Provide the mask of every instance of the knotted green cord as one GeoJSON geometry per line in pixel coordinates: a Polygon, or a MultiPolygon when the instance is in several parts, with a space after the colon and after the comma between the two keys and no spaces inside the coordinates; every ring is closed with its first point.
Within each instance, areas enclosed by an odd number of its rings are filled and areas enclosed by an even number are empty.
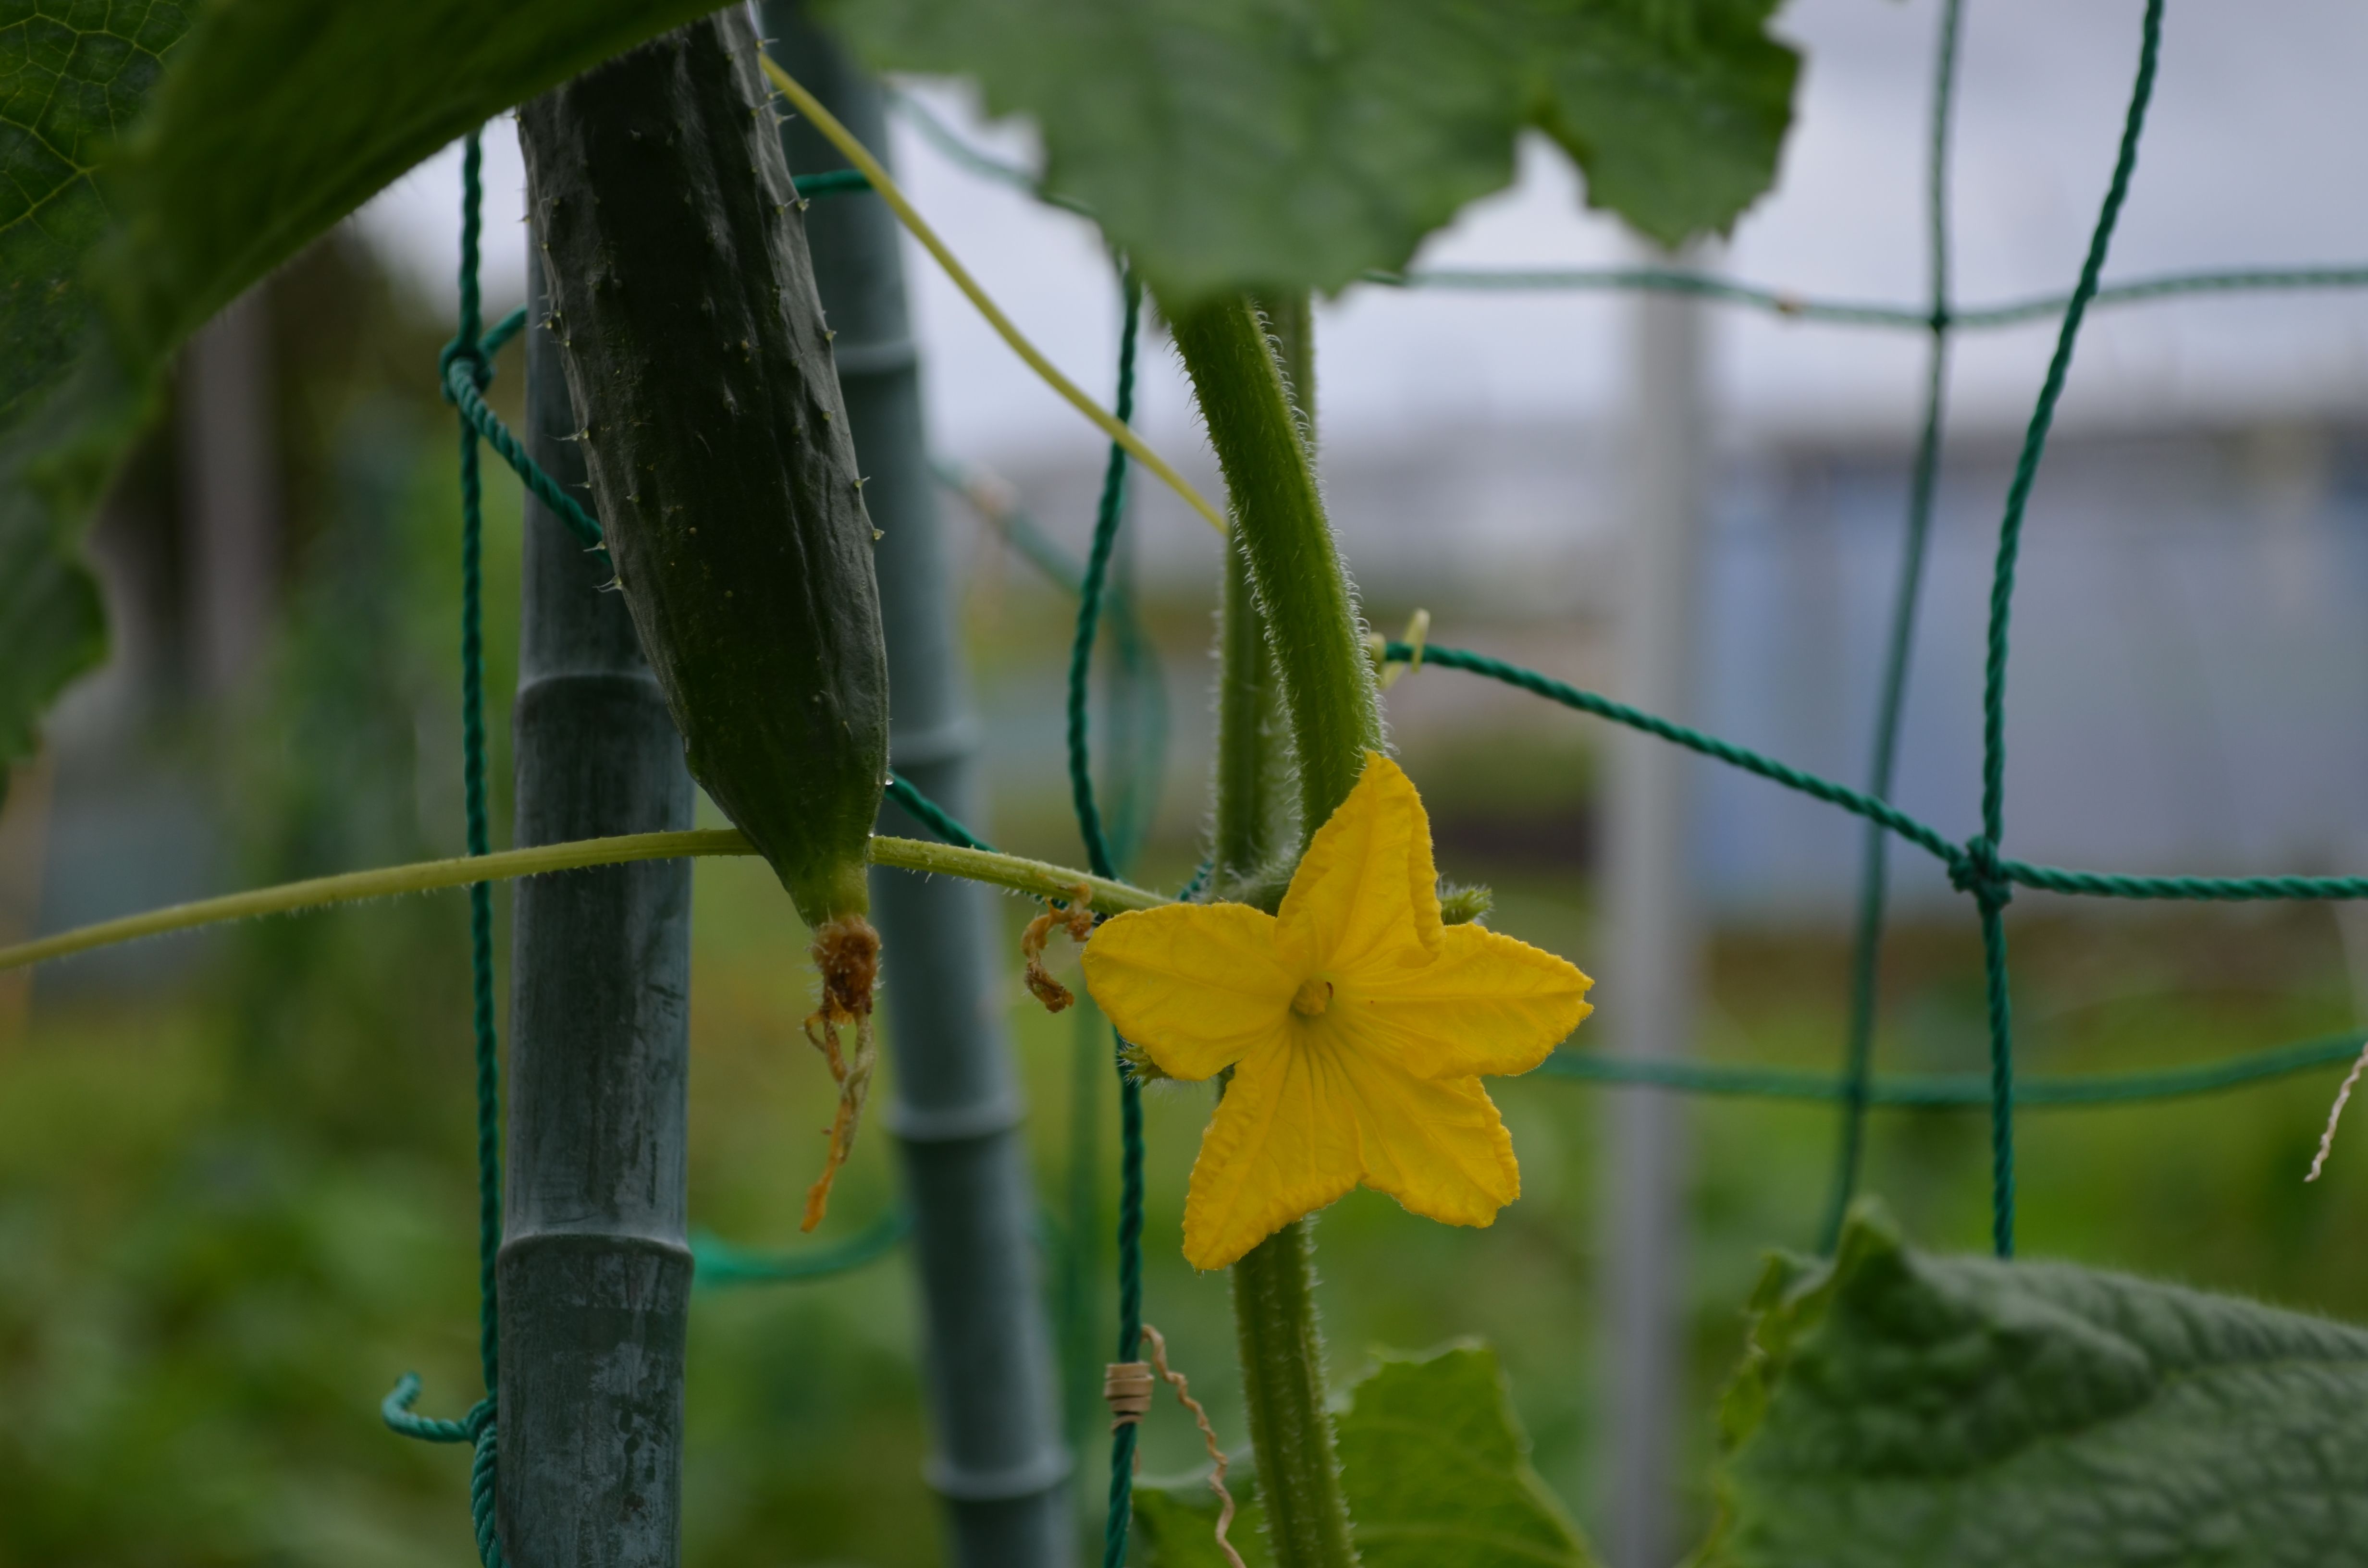
{"type": "MultiPolygon", "coordinates": [[[[1961,12],[1960,0],[1944,0],[1935,66],[1927,171],[1930,288],[1929,343],[1922,426],[1911,476],[1908,507],[1867,788],[1870,797],[1887,801],[1894,782],[1907,686],[1935,494],[1943,426],[1950,326],[1949,144],[1961,12]]],[[[1835,1179],[1819,1248],[1829,1255],[1837,1244],[1856,1187],[1862,1153],[1887,884],[1889,835],[1870,822],[1864,832],[1859,905],[1854,933],[1845,1066],[1846,1088],[1835,1179]]]]}
{"type": "MultiPolygon", "coordinates": [[[[469,371],[476,365],[488,365],[496,344],[489,334],[475,357],[453,357],[443,376],[446,395],[461,413],[465,440],[482,437],[522,480],[529,491],[565,523],[588,551],[604,550],[603,534],[598,522],[531,459],[518,441],[484,402],[469,371]]],[[[524,323],[523,308],[504,321],[524,323]]]]}
{"type": "MultiPolygon", "coordinates": [[[[420,1390],[417,1377],[406,1373],[381,1405],[382,1418],[397,1433],[424,1440],[473,1444],[470,1506],[483,1568],[501,1568],[503,1559],[495,1521],[498,1358],[496,1260],[502,1234],[498,1047],[495,1019],[492,887],[481,881],[469,887],[479,1199],[480,1352],[485,1395],[461,1422],[430,1421],[409,1414],[420,1390]]],[[[472,131],[465,142],[458,331],[440,357],[439,381],[461,411],[461,709],[467,853],[473,858],[489,853],[483,665],[482,491],[478,448],[482,422],[493,420],[480,395],[492,378],[487,335],[484,334],[478,277],[482,197],[482,138],[472,131]]],[[[504,341],[518,329],[506,319],[497,334],[504,341]]]]}
{"type": "Polygon", "coordinates": [[[2163,0],[2148,0],[2143,22],[2140,57],[2112,176],[2032,417],[2005,504],[1990,602],[1984,703],[1982,834],[1968,845],[1965,876],[1952,878],[1977,899],[1981,918],[1991,1037],[1993,1092],[1993,1243],[1998,1256],[2011,1257],[2014,1248],[2014,1176],[2011,1019],[2002,911],[2012,891],[1997,860],[2003,832],[2005,690],[2009,659],[2009,631],[2019,547],[2027,505],[2086,311],[2095,292],[2135,166],[2158,61],[2163,0]]]}
{"type": "MultiPolygon", "coordinates": [[[[1938,860],[1955,883],[1972,879],[1969,853],[1929,824],[1869,795],[1746,748],[1516,665],[1467,650],[1427,642],[1421,653],[1422,665],[1481,675],[1588,714],[1629,726],[1861,816],[1925,850],[1938,860]]],[[[1995,873],[2005,881],[2055,893],[2141,900],[2225,902],[2288,901],[2341,901],[2368,899],[2368,877],[2253,876],[2249,877],[2135,876],[2072,869],[1999,858],[1995,873]]],[[[1383,645],[1383,657],[1389,662],[1411,663],[1415,651],[1410,643],[1395,641],[1383,645]]]]}

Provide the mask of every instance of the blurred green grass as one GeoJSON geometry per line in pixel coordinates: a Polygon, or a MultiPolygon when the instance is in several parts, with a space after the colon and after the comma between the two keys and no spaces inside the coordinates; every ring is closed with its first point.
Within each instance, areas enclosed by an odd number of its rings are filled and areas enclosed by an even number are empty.
{"type": "MultiPolygon", "coordinates": [[[[472,1210],[461,904],[447,897],[237,931],[188,995],[45,1008],[0,1068],[0,1562],[466,1562],[465,1461],[383,1433],[374,1405],[399,1371],[420,1369],[436,1409],[455,1414],[474,1396],[472,1210]]],[[[933,1506],[918,1478],[924,1442],[907,1265],[902,1257],[811,1286],[702,1293],[693,1312],[688,1473],[688,1562],[920,1564],[941,1560],[933,1506]]],[[[2368,1317],[2368,1267],[2344,1242],[2362,1221],[2368,1167],[2344,1144],[2321,1187],[2300,1184],[2332,1083],[2324,1074],[2211,1100],[2023,1119],[2024,1247],[2368,1317]]],[[[1373,1351],[1478,1334],[1500,1346],[1543,1474],[1583,1519],[1593,1516],[1594,1385],[1606,1349],[1593,1329],[1604,1092],[1542,1079],[1497,1085],[1523,1164],[1525,1196],[1488,1232],[1449,1231],[1360,1192],[1320,1220],[1321,1296],[1338,1376],[1373,1351]]],[[[2019,923],[2024,1061],[2035,1072],[2197,1059],[2344,1026],[2351,1001],[2322,912],[2019,923]]],[[[699,871],[693,1014],[693,1221],[747,1244],[794,1244],[799,1197],[819,1153],[828,1080],[802,1039],[803,935],[761,866],[718,862],[699,871]]],[[[1834,1117],[1819,1108],[1708,1101],[1692,1108],[1690,1440],[1706,1463],[1709,1401],[1739,1343],[1737,1307],[1767,1245],[1807,1245],[1825,1197],[1834,1117]]],[[[1704,1051],[1724,1059],[1818,1065],[1836,1051],[1844,952],[1833,933],[1725,933],[1715,944],[1704,1051]]],[[[1208,1091],[1164,1085],[1149,1095],[1148,1308],[1230,1440],[1242,1438],[1224,1279],[1193,1275],[1177,1250],[1182,1198],[1208,1091]]],[[[1979,1115],[1891,1112],[1876,1119],[1870,1179],[1928,1244],[1977,1247],[1986,1231],[1987,1136],[1979,1115]]],[[[1977,955],[1968,930],[1902,933],[1882,1052],[1894,1064],[1965,1067],[1982,1051],[1977,955]]],[[[1013,962],[1008,989],[1042,1193],[1053,1203],[1065,1187],[1077,1028],[1025,1001],[1013,962]]],[[[1497,926],[1588,961],[1600,944],[1580,887],[1498,877],[1497,926]]],[[[875,1127],[849,1169],[828,1233],[848,1233],[893,1199],[894,1149],[875,1127]]],[[[1182,1421],[1154,1421],[1144,1462],[1154,1472],[1190,1469],[1198,1444],[1182,1421]]],[[[1109,1224],[1116,1093],[1094,1062],[1102,1230],[1109,1224]]],[[[1112,1309],[1099,1271],[1091,1285],[1098,1345],[1112,1309]]],[[[1097,1430],[1085,1430],[1082,1473],[1098,1490],[1097,1430]]]]}

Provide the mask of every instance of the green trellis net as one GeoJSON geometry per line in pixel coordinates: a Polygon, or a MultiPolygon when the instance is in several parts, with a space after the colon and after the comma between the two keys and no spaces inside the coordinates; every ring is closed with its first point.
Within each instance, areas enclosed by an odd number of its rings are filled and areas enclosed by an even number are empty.
{"type": "MultiPolygon", "coordinates": [[[[1962,0],[1944,0],[1935,56],[1926,163],[1929,293],[1922,308],[1811,299],[1675,267],[1372,274],[1375,284],[1420,289],[1663,290],[1820,324],[1916,331],[1928,339],[1921,415],[1866,782],[1857,790],[1540,673],[1463,649],[1385,642],[1382,659],[1475,674],[1658,738],[1855,814],[1865,824],[1843,1060],[1838,1074],[1557,1053],[1543,1070],[1574,1080],[1722,1096],[1837,1104],[1843,1112],[1824,1234],[1829,1248],[1860,1177],[1866,1113],[1874,1107],[1987,1108],[1990,1125],[1992,1241],[1998,1256],[2014,1252],[2016,1108],[2080,1108],[2216,1093],[2353,1059],[2368,1036],[2351,1032],[2178,1069],[2017,1080],[2004,910],[2018,887],[2075,896],[2174,902],[2368,899],[2368,878],[2129,876],[2030,863],[2005,855],[2005,718],[2015,582],[2027,505],[2089,310],[2201,293],[2368,288],[2368,266],[2169,274],[2105,286],[2100,278],[2138,155],[2159,58],[2164,0],[2149,0],[2115,162],[2077,282],[2070,293],[1966,309],[1952,300],[1949,156],[1962,0]],[[2003,506],[1988,605],[1979,828],[1963,842],[1890,804],[1944,431],[1948,362],[1953,335],[2053,317],[2059,329],[2003,506]],[[1871,1064],[1888,857],[1895,837],[1931,857],[1975,906],[1983,937],[1989,1051],[1987,1074],[1876,1076],[1871,1064]]],[[[1077,562],[1013,507],[989,517],[1014,549],[1079,599],[1066,693],[1068,772],[1089,865],[1098,875],[1116,876],[1145,830],[1162,767],[1165,711],[1154,651],[1112,567],[1125,511],[1127,455],[1111,446],[1087,557],[1077,562]],[[1110,759],[1115,810],[1105,824],[1091,767],[1090,674],[1105,616],[1121,665],[1110,708],[1132,737],[1110,759]]],[[[482,399],[493,354],[525,324],[522,310],[484,331],[476,305],[477,160],[473,136],[465,172],[461,324],[439,369],[462,426],[465,776],[472,855],[484,853],[476,442],[483,439],[590,545],[599,524],[538,469],[482,399]]],[[[489,902],[480,883],[471,903],[479,1058],[486,1384],[491,1392],[495,1353],[490,1261],[500,1233],[489,902]]],[[[811,1279],[872,1260],[901,1241],[908,1222],[894,1211],[840,1246],[772,1257],[702,1241],[700,1272],[714,1284],[811,1279]]],[[[1143,1126],[1138,1086],[1121,1068],[1121,1199],[1118,1240],[1121,1360],[1133,1358],[1140,1323],[1143,1126]]],[[[490,1396],[461,1422],[431,1422],[407,1413],[418,1385],[407,1378],[386,1401],[388,1422],[409,1436],[477,1446],[473,1503],[482,1553],[498,1562],[491,1528],[494,1425],[490,1396]]],[[[909,97],[898,106],[938,147],[971,172],[1037,192],[1034,176],[971,148],[909,97]]],[[[1115,1440],[1106,1563],[1123,1561],[1134,1427],[1121,1426],[1115,1440]]],[[[1121,265],[1122,322],[1115,405],[1121,421],[1132,410],[1140,292],[1121,265]]],[[[948,841],[984,847],[982,841],[901,778],[890,788],[899,804],[948,841]]],[[[806,197],[864,193],[860,174],[835,171],[800,183],[806,197]]]]}

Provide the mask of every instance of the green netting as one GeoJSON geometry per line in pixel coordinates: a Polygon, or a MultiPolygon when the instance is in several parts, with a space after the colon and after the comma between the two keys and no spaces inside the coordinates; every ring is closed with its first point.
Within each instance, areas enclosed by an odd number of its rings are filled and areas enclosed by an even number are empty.
{"type": "MultiPolygon", "coordinates": [[[[2220,1061],[2142,1072],[2016,1080],[2004,912],[2017,886],[2074,896],[2198,902],[2368,898],[2367,878],[2135,876],[2033,864],[2004,856],[2004,721],[2016,568],[2027,503],[2088,311],[2203,293],[2368,288],[2368,267],[2249,268],[2160,276],[2106,285],[2100,277],[2135,164],[2158,60],[2164,0],[2148,0],[2119,149],[2081,271],[2071,292],[1969,309],[1951,301],[1948,162],[1961,0],[1944,0],[1935,59],[1927,169],[1930,294],[1921,308],[1814,299],[1682,269],[1648,267],[1373,275],[1374,283],[1422,289],[1666,290],[1818,324],[1914,330],[1929,338],[1922,415],[1866,788],[1854,789],[1519,665],[1456,648],[1424,647],[1418,663],[1491,678],[1691,750],[1855,814],[1867,824],[1853,947],[1848,1036],[1839,1073],[1557,1052],[1543,1071],[1571,1081],[1837,1106],[1844,1110],[1827,1230],[1829,1240],[1858,1179],[1864,1119],[1873,1108],[1986,1108],[1992,1127],[1992,1241],[2002,1257],[2014,1249],[2014,1111],[2126,1105],[2228,1091],[2352,1059],[2368,1036],[2351,1032],[2220,1061]],[[1943,433],[1946,370],[1953,334],[2053,319],[2059,332],[2003,509],[1991,597],[1985,680],[1980,829],[1963,843],[1889,803],[1943,433]],[[1895,837],[1930,855],[1975,907],[1983,937],[1991,1060],[1987,1074],[1876,1076],[1871,1057],[1888,848],[1895,837]]],[[[439,370],[462,421],[464,771],[472,853],[485,852],[476,446],[481,437],[591,545],[599,525],[541,472],[482,400],[493,353],[524,324],[519,312],[481,335],[475,277],[479,164],[472,136],[465,166],[461,326],[439,370]]],[[[1112,444],[1087,558],[1077,564],[1031,528],[997,519],[1017,550],[1079,597],[1066,694],[1067,767],[1090,869],[1112,876],[1118,861],[1095,794],[1087,696],[1099,621],[1110,611],[1122,664],[1136,676],[1156,662],[1109,572],[1124,512],[1127,455],[1112,444]]],[[[477,1002],[485,1396],[462,1422],[435,1422],[409,1414],[418,1382],[407,1377],[385,1401],[388,1424],[412,1437],[476,1445],[472,1503],[484,1562],[500,1561],[492,1535],[495,1344],[492,1251],[499,1243],[498,1116],[492,1015],[489,892],[472,888],[472,943],[477,1002]]],[[[757,1255],[702,1237],[700,1267],[706,1283],[814,1278],[880,1257],[902,1238],[908,1221],[895,1210],[846,1243],[791,1255],[757,1255]]],[[[1143,1126],[1139,1086],[1121,1064],[1120,1360],[1133,1358],[1141,1315],[1143,1126]]],[[[1033,175],[971,148],[907,97],[897,105],[939,146],[973,172],[1043,196],[1033,175]]],[[[1126,1426],[1114,1437],[1105,1568],[1124,1562],[1135,1428],[1126,1426]]],[[[1115,404],[1120,420],[1132,415],[1139,295],[1121,264],[1123,313],[1115,404]]],[[[982,841],[902,778],[891,779],[890,797],[942,838],[977,847],[982,841]]],[[[1157,748],[1121,757],[1116,787],[1138,802],[1156,791],[1157,748]]],[[[840,171],[801,182],[808,197],[866,191],[861,176],[840,171]]],[[[1390,642],[1383,659],[1416,661],[1413,646],[1390,642]]]]}

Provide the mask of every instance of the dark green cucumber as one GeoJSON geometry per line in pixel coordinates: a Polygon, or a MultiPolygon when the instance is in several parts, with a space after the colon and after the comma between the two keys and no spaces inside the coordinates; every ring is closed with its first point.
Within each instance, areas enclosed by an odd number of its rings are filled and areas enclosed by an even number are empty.
{"type": "Polygon", "coordinates": [[[816,933],[867,911],[865,852],[887,772],[888,684],[869,519],[799,210],[745,8],[734,6],[618,57],[521,108],[518,121],[567,382],[581,415],[592,493],[632,619],[685,742],[690,772],[765,856],[816,933]]]}

